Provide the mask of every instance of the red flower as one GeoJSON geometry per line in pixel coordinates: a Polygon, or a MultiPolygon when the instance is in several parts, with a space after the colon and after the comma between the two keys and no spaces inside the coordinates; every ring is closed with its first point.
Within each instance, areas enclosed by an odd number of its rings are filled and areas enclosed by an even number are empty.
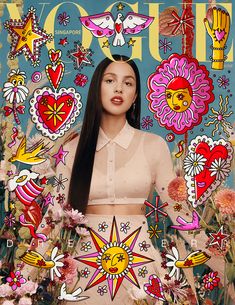
{"type": "Polygon", "coordinates": [[[164,280],[165,278],[167,281],[171,280],[171,276],[170,278],[169,274],[165,274],[164,280]]]}
{"type": "Polygon", "coordinates": [[[206,274],[203,278],[204,286],[207,290],[211,290],[212,291],[216,286],[217,288],[219,281],[220,283],[220,279],[218,276],[217,278],[218,272],[213,272],[213,271],[208,274],[206,274]]]}
{"type": "Polygon", "coordinates": [[[42,259],[40,260],[38,260],[36,265],[41,266],[39,267],[46,266],[46,264],[44,260],[42,259]]]}
{"type": "Polygon", "coordinates": [[[78,73],[75,78],[74,82],[77,86],[84,87],[88,81],[88,77],[86,75],[79,73],[78,73]]]}

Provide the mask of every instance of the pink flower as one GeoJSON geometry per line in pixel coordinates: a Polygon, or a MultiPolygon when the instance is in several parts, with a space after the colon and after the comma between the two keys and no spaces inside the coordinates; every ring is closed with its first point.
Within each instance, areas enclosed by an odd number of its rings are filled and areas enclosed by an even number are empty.
{"type": "Polygon", "coordinates": [[[235,213],[235,191],[231,189],[226,188],[217,192],[214,197],[215,204],[216,206],[222,214],[226,214],[231,215],[235,213]]]}
{"type": "Polygon", "coordinates": [[[0,296],[2,297],[6,297],[12,295],[13,292],[12,291],[11,287],[7,284],[4,284],[0,285],[0,296]]]}
{"type": "Polygon", "coordinates": [[[203,278],[204,286],[207,290],[211,290],[212,291],[216,286],[217,288],[219,281],[220,283],[220,279],[218,276],[217,278],[218,272],[213,272],[213,271],[208,274],[206,274],[203,278]]]}
{"type": "Polygon", "coordinates": [[[32,303],[32,302],[31,298],[24,297],[20,299],[18,305],[31,305],[32,303]]]}
{"type": "Polygon", "coordinates": [[[89,232],[86,228],[82,227],[78,227],[80,226],[76,227],[76,229],[75,229],[77,233],[80,237],[85,237],[91,234],[89,232]]]}
{"type": "Polygon", "coordinates": [[[35,282],[31,281],[27,281],[27,285],[24,285],[20,287],[16,290],[15,294],[19,296],[24,296],[26,294],[32,295],[36,293],[38,286],[39,285],[35,282]]]}
{"type": "MultiPolygon", "coordinates": [[[[4,301],[2,305],[15,305],[15,303],[14,302],[10,300],[5,300],[7,301],[4,301]]],[[[1,296],[2,298],[2,295],[1,296]]],[[[21,303],[21,305],[22,305],[22,304],[21,303]]]]}
{"type": "Polygon", "coordinates": [[[78,210],[74,210],[73,208],[70,210],[64,210],[65,216],[65,226],[68,226],[69,228],[74,227],[77,225],[85,224],[89,221],[88,220],[81,212],[78,212],[78,210]]]}
{"type": "Polygon", "coordinates": [[[26,279],[22,276],[20,271],[18,270],[15,272],[10,272],[10,276],[6,279],[10,286],[13,291],[15,291],[19,286],[20,288],[22,284],[26,283],[26,279]]]}
{"type": "Polygon", "coordinates": [[[60,268],[61,278],[55,277],[55,281],[58,282],[66,282],[67,284],[71,284],[76,277],[77,279],[77,272],[78,262],[75,260],[69,255],[66,257],[64,257],[63,261],[62,259],[63,264],[64,264],[62,268],[60,268]]]}
{"type": "Polygon", "coordinates": [[[183,177],[177,177],[170,182],[168,186],[168,194],[171,199],[175,201],[185,201],[187,198],[187,194],[186,183],[183,177]]]}

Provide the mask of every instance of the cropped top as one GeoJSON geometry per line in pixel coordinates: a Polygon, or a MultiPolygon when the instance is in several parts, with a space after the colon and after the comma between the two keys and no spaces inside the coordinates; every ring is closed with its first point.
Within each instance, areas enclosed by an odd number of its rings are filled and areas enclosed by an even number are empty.
{"type": "MultiPolygon", "coordinates": [[[[158,193],[164,201],[168,184],[175,176],[169,150],[167,144],[160,136],[139,130],[132,127],[126,122],[124,126],[114,139],[109,139],[100,127],[96,150],[92,177],[88,204],[138,204],[143,203],[148,197],[150,191],[154,184],[158,193]]],[[[74,139],[68,145],[66,150],[70,151],[70,156],[66,166],[67,178],[70,177],[78,140],[74,139]]]]}

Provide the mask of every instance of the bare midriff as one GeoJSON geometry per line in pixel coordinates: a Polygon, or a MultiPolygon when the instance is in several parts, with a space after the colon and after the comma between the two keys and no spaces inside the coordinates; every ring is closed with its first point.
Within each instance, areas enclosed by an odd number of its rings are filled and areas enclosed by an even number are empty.
{"type": "Polygon", "coordinates": [[[88,205],[86,212],[86,214],[106,215],[144,215],[145,213],[145,208],[144,204],[100,204],[98,205],[88,205]]]}

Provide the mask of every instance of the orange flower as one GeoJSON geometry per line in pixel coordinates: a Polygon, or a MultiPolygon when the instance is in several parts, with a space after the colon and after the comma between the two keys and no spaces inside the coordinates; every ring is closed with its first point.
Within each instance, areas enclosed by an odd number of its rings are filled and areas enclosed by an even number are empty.
{"type": "Polygon", "coordinates": [[[235,191],[231,189],[225,188],[227,189],[223,189],[217,192],[214,197],[215,204],[216,206],[222,214],[224,214],[231,215],[235,213],[235,191]]]}
{"type": "Polygon", "coordinates": [[[186,183],[183,177],[177,177],[170,182],[168,186],[168,194],[171,199],[175,201],[185,201],[187,198],[187,194],[186,183]]]}

